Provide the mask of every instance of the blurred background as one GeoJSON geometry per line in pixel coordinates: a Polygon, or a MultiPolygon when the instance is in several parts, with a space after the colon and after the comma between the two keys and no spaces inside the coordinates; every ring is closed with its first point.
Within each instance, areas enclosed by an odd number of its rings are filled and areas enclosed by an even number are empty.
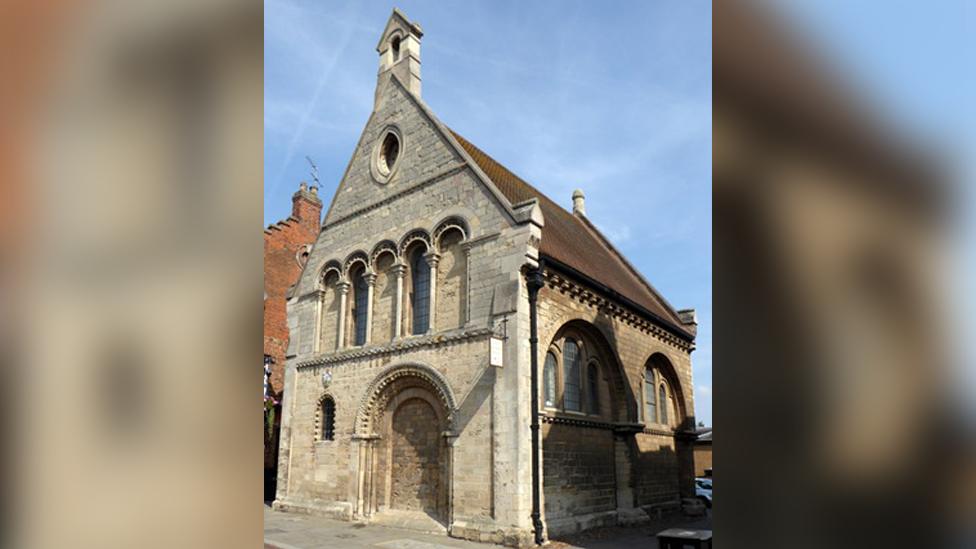
{"type": "MultiPolygon", "coordinates": [[[[257,416],[262,274],[263,5],[253,1],[5,0],[0,6],[0,217],[0,335],[4,351],[3,544],[12,547],[241,547],[261,545],[262,428],[257,416]]],[[[713,4],[713,49],[714,419],[719,492],[713,512],[717,539],[722,547],[976,547],[976,403],[972,334],[974,239],[974,5],[968,1],[752,2],[736,0],[713,4]]]]}
{"type": "Polygon", "coordinates": [[[260,406],[262,257],[262,6],[260,2],[107,0],[7,1],[0,7],[0,45],[5,70],[0,107],[3,246],[0,258],[0,308],[3,318],[7,466],[4,470],[5,542],[12,547],[257,547],[262,542],[260,406]]]}
{"type": "Polygon", "coordinates": [[[713,447],[719,487],[715,505],[716,538],[734,547],[975,547],[974,380],[971,351],[958,345],[973,333],[964,267],[972,266],[972,174],[976,126],[973,105],[973,6],[963,2],[733,2],[713,5],[713,187],[715,348],[715,428],[721,434],[713,447]]]}

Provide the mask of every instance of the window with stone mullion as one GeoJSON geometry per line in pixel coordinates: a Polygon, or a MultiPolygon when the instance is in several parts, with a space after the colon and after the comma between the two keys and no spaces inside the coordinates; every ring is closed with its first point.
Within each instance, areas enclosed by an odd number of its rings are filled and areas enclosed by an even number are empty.
{"type": "Polygon", "coordinates": [[[645,391],[645,423],[657,423],[656,381],[653,369],[648,368],[645,372],[645,381],[644,385],[645,391]]]}
{"type": "Polygon", "coordinates": [[[573,340],[567,340],[565,344],[565,350],[563,354],[564,394],[563,402],[565,410],[572,411],[581,411],[581,374],[580,357],[578,345],[573,340]]]}
{"type": "Polygon", "coordinates": [[[544,398],[545,406],[554,408],[556,400],[556,357],[551,353],[547,353],[544,368],[544,398]]]}

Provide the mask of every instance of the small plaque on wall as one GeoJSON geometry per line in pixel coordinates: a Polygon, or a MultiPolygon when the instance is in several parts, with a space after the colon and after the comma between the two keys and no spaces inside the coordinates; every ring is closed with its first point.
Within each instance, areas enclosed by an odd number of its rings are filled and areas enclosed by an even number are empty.
{"type": "Polygon", "coordinates": [[[490,366],[497,367],[503,367],[503,340],[492,336],[490,339],[490,366]]]}

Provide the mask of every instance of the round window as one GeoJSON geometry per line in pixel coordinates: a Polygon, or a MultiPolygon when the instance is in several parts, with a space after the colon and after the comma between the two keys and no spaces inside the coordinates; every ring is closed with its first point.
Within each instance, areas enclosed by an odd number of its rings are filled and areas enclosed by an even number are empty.
{"type": "Polygon", "coordinates": [[[391,173],[399,155],[400,144],[398,139],[393,132],[388,132],[382,141],[379,157],[379,169],[382,175],[386,176],[391,173]]]}
{"type": "Polygon", "coordinates": [[[402,143],[399,131],[396,127],[391,126],[381,133],[381,137],[378,142],[374,147],[370,169],[375,180],[379,183],[385,184],[392,178],[397,168],[398,162],[402,152],[402,143]]]}

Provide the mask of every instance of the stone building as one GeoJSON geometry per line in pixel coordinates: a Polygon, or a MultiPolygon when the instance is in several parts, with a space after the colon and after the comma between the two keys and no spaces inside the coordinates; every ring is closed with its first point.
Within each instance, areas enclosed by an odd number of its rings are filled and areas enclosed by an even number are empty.
{"type": "Polygon", "coordinates": [[[586,218],[583,192],[574,193],[572,213],[565,210],[442,123],[421,98],[420,57],[421,28],[395,9],[377,45],[380,61],[374,107],[326,215],[306,268],[288,300],[289,347],[286,370],[276,507],[355,520],[416,526],[458,537],[520,545],[597,525],[646,521],[647,512],[677,507],[682,496],[693,496],[694,410],[690,358],[696,330],[694,310],[675,311],[586,218]]]}
{"type": "MultiPolygon", "coordinates": [[[[309,257],[312,245],[319,234],[322,204],[315,187],[302,182],[299,189],[292,197],[292,213],[288,218],[268,226],[264,231],[264,291],[263,314],[264,359],[270,371],[267,382],[269,395],[280,401],[283,384],[286,351],[289,343],[289,332],[286,317],[286,298],[288,290],[296,283],[309,257]]],[[[278,425],[274,425],[270,435],[265,434],[265,451],[264,464],[266,481],[265,498],[274,498],[274,480],[277,474],[277,447],[278,425]]],[[[275,411],[273,424],[280,424],[280,405],[275,411]]]]}

